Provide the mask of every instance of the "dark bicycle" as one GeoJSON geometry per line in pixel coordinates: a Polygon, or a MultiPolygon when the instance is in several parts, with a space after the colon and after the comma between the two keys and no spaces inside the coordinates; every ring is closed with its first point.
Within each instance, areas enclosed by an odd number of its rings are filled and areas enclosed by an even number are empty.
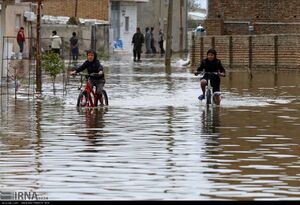
{"type": "Polygon", "coordinates": [[[214,92],[213,94],[213,87],[211,85],[211,78],[215,75],[220,76],[221,74],[217,72],[203,72],[201,73],[195,73],[195,75],[199,75],[199,74],[201,75],[201,79],[204,75],[207,75],[208,77],[207,86],[206,84],[205,91],[205,95],[204,93],[206,105],[208,106],[214,103],[213,96],[215,95],[219,95],[222,93],[218,92],[214,92]]]}

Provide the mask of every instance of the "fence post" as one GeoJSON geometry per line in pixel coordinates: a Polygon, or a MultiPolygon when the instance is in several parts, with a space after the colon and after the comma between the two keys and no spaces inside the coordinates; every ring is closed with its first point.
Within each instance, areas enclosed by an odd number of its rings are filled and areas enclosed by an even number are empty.
{"type": "Polygon", "coordinates": [[[211,47],[214,48],[215,48],[215,39],[214,35],[211,39],[211,47]]]}
{"type": "Polygon", "coordinates": [[[229,68],[232,68],[233,58],[233,40],[232,36],[229,36],[229,68]]]}
{"type": "Polygon", "coordinates": [[[275,65],[274,70],[276,74],[278,71],[278,37],[276,34],[274,37],[274,63],[275,65]]]}
{"type": "Polygon", "coordinates": [[[92,25],[91,30],[92,28],[91,39],[91,49],[93,49],[96,53],[96,26],[94,25],[92,25]]]}
{"type": "MultiPolygon", "coordinates": [[[[2,38],[0,41],[1,44],[2,42],[2,47],[0,48],[2,48],[0,52],[0,56],[1,54],[0,59],[1,57],[0,61],[1,65],[0,64],[1,68],[0,66],[1,71],[0,72],[1,72],[0,79],[0,96],[2,96],[2,89],[3,85],[2,87],[3,81],[3,55],[4,43],[4,39],[0,34],[0,38],[2,38]]],[[[2,97],[0,100],[0,104],[2,101],[2,97]]],[[[1,106],[2,108],[2,103],[1,106]]]]}
{"type": "Polygon", "coordinates": [[[64,37],[61,37],[62,43],[62,47],[61,51],[62,49],[61,56],[63,60],[65,57],[65,41],[64,37]]]}
{"type": "Polygon", "coordinates": [[[253,53],[253,47],[252,40],[252,36],[249,36],[249,40],[248,38],[249,44],[249,65],[248,69],[249,77],[251,78],[253,77],[252,73],[252,69],[253,53]]]}
{"type": "Polygon", "coordinates": [[[36,93],[40,95],[42,94],[42,81],[41,60],[41,4],[42,4],[41,0],[38,0],[37,3],[37,16],[36,33],[37,42],[36,45],[37,49],[36,58],[36,93]]]}
{"type": "Polygon", "coordinates": [[[195,54],[196,56],[195,49],[195,34],[193,31],[192,35],[192,39],[191,54],[190,56],[191,60],[191,66],[195,66],[195,54]]]}
{"type": "Polygon", "coordinates": [[[200,44],[200,63],[204,57],[204,39],[201,35],[201,37],[200,41],[201,39],[200,44]]]}

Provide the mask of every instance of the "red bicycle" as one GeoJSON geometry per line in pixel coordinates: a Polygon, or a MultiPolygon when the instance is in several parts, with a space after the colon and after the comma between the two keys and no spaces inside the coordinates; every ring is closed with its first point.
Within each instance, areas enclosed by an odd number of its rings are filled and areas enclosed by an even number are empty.
{"type": "MultiPolygon", "coordinates": [[[[96,107],[98,106],[98,102],[100,102],[100,99],[98,99],[95,88],[89,81],[89,78],[92,76],[99,76],[99,74],[98,73],[86,74],[80,73],[78,73],[76,74],[81,76],[81,84],[78,89],[79,91],[80,89],[80,93],[77,100],[77,107],[96,107]],[[82,88],[83,86],[83,77],[87,78],[86,79],[86,84],[84,89],[82,88]]],[[[107,107],[108,103],[108,97],[107,92],[103,89],[102,88],[102,94],[103,102],[107,107]]]]}

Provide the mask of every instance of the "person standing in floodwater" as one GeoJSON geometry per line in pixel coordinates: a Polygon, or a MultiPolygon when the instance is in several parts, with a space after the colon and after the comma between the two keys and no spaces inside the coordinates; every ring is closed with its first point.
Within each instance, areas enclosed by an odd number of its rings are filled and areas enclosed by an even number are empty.
{"type": "Polygon", "coordinates": [[[160,29],[159,32],[159,38],[158,42],[160,49],[160,53],[162,56],[165,52],[163,44],[164,44],[164,32],[163,34],[162,29],[160,29]]]}
{"type": "Polygon", "coordinates": [[[155,45],[154,46],[155,43],[153,31],[154,31],[154,27],[151,27],[151,32],[150,30],[151,38],[151,49],[153,54],[157,53],[157,51],[155,45]]]}
{"type": "Polygon", "coordinates": [[[133,49],[134,58],[134,62],[140,62],[141,60],[140,61],[142,49],[142,45],[144,42],[144,37],[142,33],[141,32],[139,27],[136,28],[136,33],[134,34],[132,39],[133,49]]]}
{"type": "Polygon", "coordinates": [[[70,39],[70,45],[72,57],[73,61],[77,61],[78,60],[79,50],[79,44],[78,42],[79,40],[75,31],[74,33],[73,31],[72,36],[70,39]]]}
{"type": "Polygon", "coordinates": [[[56,54],[60,55],[60,51],[62,43],[61,38],[58,36],[56,31],[52,31],[52,36],[50,37],[52,41],[51,44],[51,51],[54,53],[58,53],[56,54]]]}
{"type": "Polygon", "coordinates": [[[146,54],[150,54],[152,53],[151,46],[151,34],[149,28],[150,27],[146,27],[145,32],[146,30],[145,38],[146,50],[146,54]]]}
{"type": "Polygon", "coordinates": [[[25,37],[24,27],[20,27],[20,28],[17,35],[17,40],[19,47],[20,51],[19,49],[20,54],[22,54],[24,49],[25,37]]]}

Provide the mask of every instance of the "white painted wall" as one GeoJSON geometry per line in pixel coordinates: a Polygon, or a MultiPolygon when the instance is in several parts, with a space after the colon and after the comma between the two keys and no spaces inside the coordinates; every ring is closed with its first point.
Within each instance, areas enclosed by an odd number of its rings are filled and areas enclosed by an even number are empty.
{"type": "MultiPolygon", "coordinates": [[[[8,5],[6,9],[6,19],[10,19],[9,24],[8,23],[6,24],[5,35],[9,37],[10,38],[6,39],[8,42],[13,44],[13,52],[18,53],[19,49],[19,47],[17,43],[16,38],[19,28],[16,22],[17,16],[18,14],[21,18],[19,23],[20,23],[19,27],[23,26],[25,29],[25,34],[26,38],[29,37],[29,26],[28,22],[25,22],[24,17],[24,12],[27,11],[31,11],[30,5],[28,4],[18,4],[14,5],[8,5]]],[[[27,56],[29,51],[28,44],[28,40],[26,40],[24,47],[24,54],[25,52],[27,56]]]]}
{"type": "Polygon", "coordinates": [[[136,31],[137,23],[137,7],[136,2],[121,2],[120,7],[120,22],[121,26],[120,33],[120,37],[123,42],[123,47],[126,51],[130,52],[132,51],[131,40],[132,42],[132,37],[136,31]],[[129,17],[129,31],[125,31],[125,21],[126,17],[129,17]]]}

